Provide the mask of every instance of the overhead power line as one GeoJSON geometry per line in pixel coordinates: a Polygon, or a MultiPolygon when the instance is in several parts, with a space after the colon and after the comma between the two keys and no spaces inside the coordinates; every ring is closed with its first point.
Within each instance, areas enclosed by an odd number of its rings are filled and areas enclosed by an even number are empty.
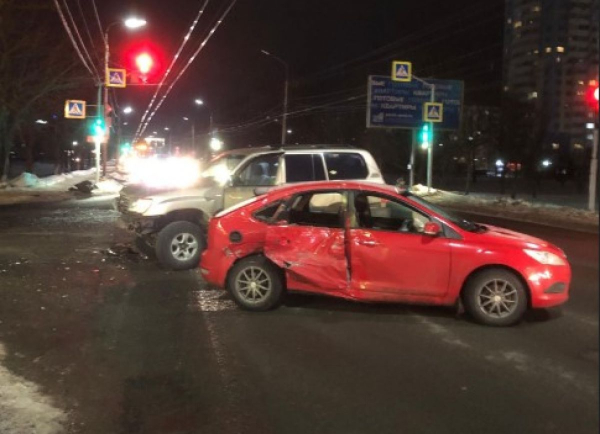
{"type": "Polygon", "coordinates": [[[77,0],[77,3],[78,7],[81,17],[91,48],[92,51],[98,63],[98,65],[102,65],[102,61],[99,56],[97,51],[95,49],[95,44],[89,27],[87,23],[87,20],[82,7],[81,4],[81,0],[77,0]]]}
{"type": "Polygon", "coordinates": [[[93,70],[87,62],[78,45],[76,41],[66,20],[58,0],[54,0],[54,3],[62,23],[64,28],[66,31],[81,61],[85,67],[90,73],[96,82],[97,77],[93,70]]]}
{"type": "Polygon", "coordinates": [[[136,136],[140,129],[141,125],[143,125],[161,89],[184,48],[188,42],[192,33],[194,31],[210,0],[205,0],[188,31],[184,37],[182,42],[178,50],[174,56],[170,64],[162,78],[148,106],[141,119],[136,136]]]}
{"type": "Polygon", "coordinates": [[[180,72],[170,85],[156,107],[139,130],[139,134],[136,133],[136,140],[142,135],[153,117],[162,105],[174,86],[187,70],[205,46],[215,32],[220,26],[231,10],[237,1],[238,0],[232,0],[228,7],[225,10],[211,30],[198,47],[196,51],[194,52],[180,72]]]}
{"type": "Polygon", "coordinates": [[[68,5],[67,0],[63,0],[63,4],[70,21],[70,23],[74,31],[81,48],[86,57],[89,62],[89,64],[94,71],[99,80],[101,76],[98,71],[82,38],[77,25],[75,21],[68,5]]]}

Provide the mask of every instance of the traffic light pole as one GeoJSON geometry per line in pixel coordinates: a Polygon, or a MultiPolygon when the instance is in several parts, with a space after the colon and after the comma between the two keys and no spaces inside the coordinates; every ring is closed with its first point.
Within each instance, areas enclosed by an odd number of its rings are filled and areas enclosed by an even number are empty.
{"type": "MultiPolygon", "coordinates": [[[[429,126],[431,135],[430,142],[428,147],[427,176],[427,183],[428,191],[430,191],[432,184],[432,175],[433,155],[434,137],[433,122],[430,122],[429,126]]],[[[431,98],[430,102],[435,103],[435,85],[430,84],[431,90],[431,98]]]]}
{"type": "Polygon", "coordinates": [[[596,206],[596,195],[598,168],[598,128],[595,128],[593,132],[593,143],[591,160],[590,165],[589,193],[588,202],[588,209],[591,211],[595,211],[596,206]]]}

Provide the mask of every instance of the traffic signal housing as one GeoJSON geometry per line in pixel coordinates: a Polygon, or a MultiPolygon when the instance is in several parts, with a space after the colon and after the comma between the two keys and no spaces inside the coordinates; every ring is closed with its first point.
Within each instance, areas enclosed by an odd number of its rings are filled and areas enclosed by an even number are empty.
{"type": "Polygon", "coordinates": [[[599,108],[599,93],[598,95],[599,89],[597,81],[591,81],[588,87],[586,94],[586,100],[588,105],[597,112],[599,108]]]}

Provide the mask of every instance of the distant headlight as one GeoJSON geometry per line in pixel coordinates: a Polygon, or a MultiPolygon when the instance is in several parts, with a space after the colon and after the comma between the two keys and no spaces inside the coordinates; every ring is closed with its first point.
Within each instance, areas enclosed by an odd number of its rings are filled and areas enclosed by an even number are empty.
{"type": "Polygon", "coordinates": [[[529,256],[538,262],[544,265],[566,265],[566,261],[562,258],[556,254],[544,251],[536,250],[524,249],[523,251],[529,256]]]}
{"type": "Polygon", "coordinates": [[[151,199],[140,199],[136,201],[129,207],[129,211],[141,214],[145,213],[151,206],[153,202],[151,199]]]}

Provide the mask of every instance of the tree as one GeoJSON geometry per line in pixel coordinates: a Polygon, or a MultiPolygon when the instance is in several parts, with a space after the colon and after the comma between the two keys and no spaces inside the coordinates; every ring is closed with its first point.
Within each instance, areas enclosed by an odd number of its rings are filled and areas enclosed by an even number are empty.
{"type": "Polygon", "coordinates": [[[52,37],[60,28],[60,24],[50,2],[38,0],[0,0],[0,171],[2,180],[6,180],[8,176],[11,149],[17,134],[26,137],[28,129],[33,128],[34,116],[37,111],[47,106],[49,100],[68,89],[81,85],[84,80],[76,57],[71,55],[72,49],[65,38],[52,37]]]}

